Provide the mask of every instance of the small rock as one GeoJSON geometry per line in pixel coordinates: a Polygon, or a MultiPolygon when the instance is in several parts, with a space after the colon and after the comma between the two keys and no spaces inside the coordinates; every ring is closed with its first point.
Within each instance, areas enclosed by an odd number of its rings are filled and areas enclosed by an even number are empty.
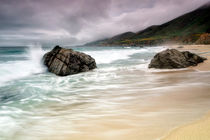
{"type": "Polygon", "coordinates": [[[178,46],[180,47],[176,47],[179,48],[185,48],[182,46],[178,46]]]}

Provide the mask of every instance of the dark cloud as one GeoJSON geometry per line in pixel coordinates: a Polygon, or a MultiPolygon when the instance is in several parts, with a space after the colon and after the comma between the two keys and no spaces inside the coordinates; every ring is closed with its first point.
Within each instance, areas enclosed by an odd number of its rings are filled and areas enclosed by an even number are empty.
{"type": "Polygon", "coordinates": [[[9,44],[28,44],[36,42],[45,43],[43,44],[50,43],[73,44],[83,43],[85,42],[110,36],[126,31],[137,31],[154,24],[160,24],[192,10],[207,2],[209,0],[135,0],[64,0],[0,0],[0,45],[9,44]]]}

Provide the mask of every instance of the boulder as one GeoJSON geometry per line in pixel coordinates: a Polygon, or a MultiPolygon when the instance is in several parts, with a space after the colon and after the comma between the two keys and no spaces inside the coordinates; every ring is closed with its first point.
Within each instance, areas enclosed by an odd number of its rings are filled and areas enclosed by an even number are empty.
{"type": "Polygon", "coordinates": [[[66,49],[59,46],[55,46],[54,49],[47,53],[43,56],[44,65],[46,65],[48,69],[48,71],[60,76],[65,76],[75,74],[82,72],[85,72],[96,68],[96,64],[95,59],[88,55],[84,53],[78,52],[71,49],[66,49]]]}
{"type": "Polygon", "coordinates": [[[204,35],[203,33],[195,43],[196,44],[210,44],[210,33],[204,33],[204,35]]]}
{"type": "Polygon", "coordinates": [[[188,51],[181,52],[175,49],[168,49],[158,53],[157,53],[151,61],[149,65],[149,68],[167,69],[174,69],[185,68],[191,66],[195,66],[199,63],[200,63],[207,59],[203,57],[202,57],[188,51]]]}

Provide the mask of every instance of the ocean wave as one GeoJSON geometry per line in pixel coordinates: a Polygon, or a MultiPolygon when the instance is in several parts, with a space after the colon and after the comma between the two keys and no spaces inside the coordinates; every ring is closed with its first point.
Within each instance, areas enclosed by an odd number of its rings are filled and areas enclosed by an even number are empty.
{"type": "MultiPolygon", "coordinates": [[[[96,72],[107,72],[116,71],[126,69],[132,69],[145,68],[148,62],[148,61],[155,53],[160,51],[164,49],[164,47],[158,47],[132,48],[119,48],[115,47],[117,48],[104,48],[101,50],[92,50],[86,49],[82,51],[92,56],[96,61],[98,65],[99,63],[98,69],[94,71],[96,72]],[[138,64],[142,65],[139,67],[136,65],[138,64]],[[117,62],[118,60],[122,60],[121,61],[117,62]],[[106,64],[104,65],[99,65],[101,64],[106,64]],[[133,67],[136,66],[138,67],[133,67]]],[[[2,77],[0,80],[0,84],[2,85],[7,82],[13,80],[22,78],[33,74],[42,73],[47,70],[46,69],[45,65],[44,67],[41,61],[43,56],[46,52],[46,50],[43,50],[41,46],[30,46],[26,48],[25,48],[24,52],[18,55],[19,54],[12,54],[13,56],[18,57],[23,57],[26,59],[17,59],[13,61],[9,61],[1,62],[0,65],[0,76],[2,77]]],[[[69,78],[65,78],[63,79],[67,79],[69,78]]]]}
{"type": "Polygon", "coordinates": [[[24,54],[20,54],[26,57],[26,60],[10,61],[2,63],[0,63],[0,74],[1,78],[0,80],[0,84],[2,84],[8,81],[13,80],[27,76],[33,74],[38,73],[42,73],[45,69],[41,62],[42,57],[46,51],[42,50],[41,46],[31,46],[26,49],[24,54]]]}

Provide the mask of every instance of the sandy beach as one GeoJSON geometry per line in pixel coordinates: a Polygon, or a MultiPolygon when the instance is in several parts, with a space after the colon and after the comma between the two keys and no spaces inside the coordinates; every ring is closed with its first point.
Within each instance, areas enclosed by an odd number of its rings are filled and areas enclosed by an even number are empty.
{"type": "MultiPolygon", "coordinates": [[[[168,135],[161,139],[162,140],[209,140],[210,136],[210,113],[208,113],[208,114],[201,118],[196,121],[193,122],[177,128],[171,131],[168,135]]],[[[173,48],[183,51],[187,50],[198,54],[202,56],[207,58],[207,60],[203,63],[202,63],[195,67],[191,67],[190,69],[201,71],[210,71],[210,45],[182,45],[178,46],[171,46],[171,48],[173,48]],[[181,46],[183,47],[180,47],[181,46]]]]}
{"type": "Polygon", "coordinates": [[[209,140],[210,136],[210,114],[207,115],[201,119],[190,124],[185,125],[172,131],[169,135],[162,139],[163,140],[209,140]]]}

